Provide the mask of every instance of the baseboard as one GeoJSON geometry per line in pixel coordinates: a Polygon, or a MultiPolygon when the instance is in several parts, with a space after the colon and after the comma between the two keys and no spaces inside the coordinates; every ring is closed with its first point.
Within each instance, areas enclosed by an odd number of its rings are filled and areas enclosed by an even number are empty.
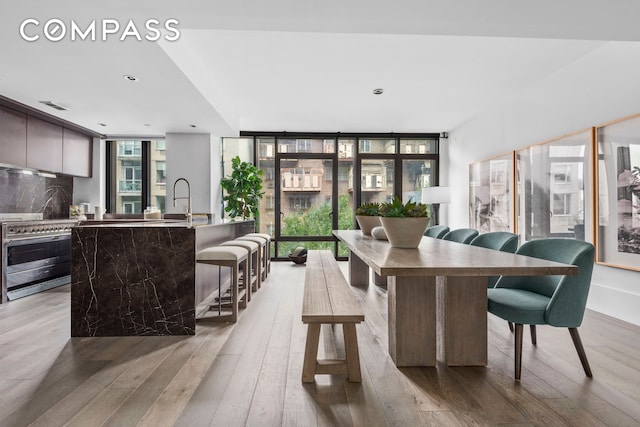
{"type": "Polygon", "coordinates": [[[592,282],[587,303],[587,308],[600,313],[631,323],[636,325],[640,325],[640,310],[637,309],[640,307],[640,295],[622,290],[613,288],[592,282]]]}

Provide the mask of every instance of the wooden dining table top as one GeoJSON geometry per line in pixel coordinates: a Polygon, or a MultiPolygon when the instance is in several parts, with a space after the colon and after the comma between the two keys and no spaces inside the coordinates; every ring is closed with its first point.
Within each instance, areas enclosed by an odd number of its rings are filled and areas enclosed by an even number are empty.
{"type": "Polygon", "coordinates": [[[526,275],[574,275],[579,271],[577,266],[474,246],[425,236],[417,249],[392,248],[388,241],[378,240],[362,234],[361,230],[334,230],[333,234],[349,248],[358,257],[381,276],[494,276],[507,275],[511,276],[526,275]]]}

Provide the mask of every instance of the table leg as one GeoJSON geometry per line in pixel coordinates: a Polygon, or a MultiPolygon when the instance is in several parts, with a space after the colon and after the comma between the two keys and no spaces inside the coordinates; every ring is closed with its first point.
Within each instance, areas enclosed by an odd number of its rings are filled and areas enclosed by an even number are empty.
{"type": "Polygon", "coordinates": [[[397,367],[412,366],[436,366],[436,281],[435,277],[388,276],[388,328],[389,352],[397,367]]]}
{"type": "Polygon", "coordinates": [[[487,366],[487,277],[452,277],[438,277],[437,285],[438,317],[438,358],[449,366],[487,366]]]}
{"type": "Polygon", "coordinates": [[[369,285],[369,266],[358,257],[355,253],[350,251],[349,258],[349,282],[352,286],[361,285],[369,285]]]}
{"type": "Polygon", "coordinates": [[[387,278],[386,276],[382,276],[378,274],[374,271],[372,269],[372,279],[373,283],[377,286],[386,286],[387,284],[387,278]]]}

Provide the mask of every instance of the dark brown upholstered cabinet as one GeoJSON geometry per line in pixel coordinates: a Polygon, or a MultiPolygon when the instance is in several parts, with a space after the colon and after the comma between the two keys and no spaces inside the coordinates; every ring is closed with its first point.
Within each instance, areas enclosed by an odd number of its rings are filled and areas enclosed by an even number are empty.
{"type": "Polygon", "coordinates": [[[27,118],[26,114],[0,106],[0,163],[26,167],[27,157],[27,139],[26,134],[27,124],[27,118]]]}
{"type": "Polygon", "coordinates": [[[92,138],[64,127],[63,134],[63,150],[62,172],[65,174],[83,177],[90,177],[92,173],[92,138]]]}
{"type": "Polygon", "coordinates": [[[27,120],[27,167],[50,172],[59,173],[63,171],[63,127],[29,116],[27,120]]]}

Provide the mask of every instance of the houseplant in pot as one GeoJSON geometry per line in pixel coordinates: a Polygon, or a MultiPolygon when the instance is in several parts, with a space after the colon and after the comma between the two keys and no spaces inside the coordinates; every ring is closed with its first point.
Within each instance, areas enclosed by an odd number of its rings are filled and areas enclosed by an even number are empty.
{"type": "Polygon", "coordinates": [[[251,163],[241,161],[237,155],[232,161],[232,172],[230,176],[220,179],[221,186],[225,192],[223,199],[226,203],[225,210],[233,220],[234,219],[241,216],[244,221],[252,216],[257,217],[259,210],[259,202],[263,195],[262,188],[262,181],[261,176],[264,172],[251,163]]]}
{"type": "Polygon", "coordinates": [[[411,199],[405,204],[396,196],[393,201],[381,204],[380,209],[380,220],[389,241],[392,247],[401,248],[417,248],[428,225],[429,219],[426,204],[412,202],[411,199]]]}
{"type": "Polygon", "coordinates": [[[380,226],[380,212],[379,214],[380,205],[379,203],[372,202],[368,203],[365,203],[359,206],[356,210],[356,219],[364,235],[371,235],[372,228],[376,226],[380,226]]]}

